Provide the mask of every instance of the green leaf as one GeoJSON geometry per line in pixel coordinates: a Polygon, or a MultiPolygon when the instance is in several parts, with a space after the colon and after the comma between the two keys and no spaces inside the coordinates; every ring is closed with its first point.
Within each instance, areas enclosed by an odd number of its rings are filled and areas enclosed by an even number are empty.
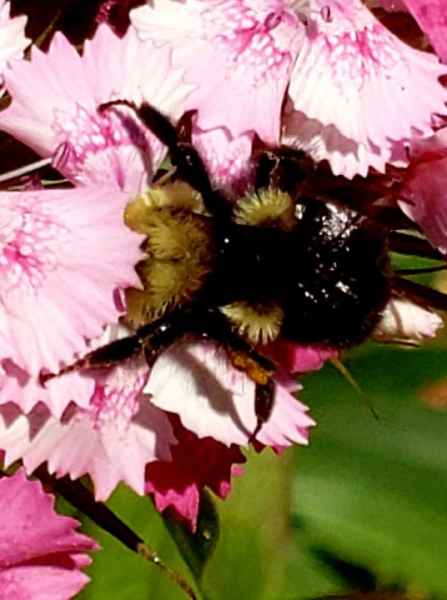
{"type": "MultiPolygon", "coordinates": [[[[186,596],[162,571],[125,547],[121,543],[85,518],[82,531],[97,540],[102,548],[92,554],[93,561],[87,572],[92,581],[77,598],[81,600],[145,600],[153,597],[162,600],[185,600],[186,596]]],[[[145,540],[146,544],[156,551],[166,564],[177,572],[187,581],[191,581],[191,574],[179,555],[176,545],[167,533],[163,521],[147,497],[140,497],[121,485],[107,504],[120,518],[145,540]]]]}
{"type": "MultiPolygon", "coordinates": [[[[293,511],[297,519],[297,542],[308,556],[316,557],[321,550],[349,563],[362,566],[375,575],[379,583],[392,583],[447,597],[447,413],[428,411],[421,402],[419,391],[431,382],[447,375],[446,353],[441,349],[411,351],[379,347],[369,352],[361,351],[350,363],[350,369],[379,414],[379,420],[375,420],[353,390],[333,371],[327,369],[304,380],[305,391],[301,396],[311,407],[311,412],[319,425],[313,433],[310,447],[298,456],[293,501],[293,511]]],[[[296,580],[289,582],[290,598],[301,598],[340,591],[340,584],[319,591],[317,582],[313,580],[311,588],[303,588],[298,574],[296,580]]]]}
{"type": "Polygon", "coordinates": [[[190,568],[197,582],[200,583],[204,569],[216,546],[219,536],[219,520],[216,508],[210,494],[205,491],[201,493],[200,504],[200,508],[196,531],[193,533],[184,525],[169,515],[164,516],[164,521],[170,533],[177,545],[182,556],[190,568]]]}

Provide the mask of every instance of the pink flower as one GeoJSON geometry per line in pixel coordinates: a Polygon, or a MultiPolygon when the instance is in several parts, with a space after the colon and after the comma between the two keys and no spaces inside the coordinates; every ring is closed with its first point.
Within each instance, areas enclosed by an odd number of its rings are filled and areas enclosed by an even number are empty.
{"type": "Polygon", "coordinates": [[[161,512],[168,510],[172,511],[177,518],[186,522],[192,531],[196,529],[200,503],[200,492],[204,487],[208,487],[217,495],[224,499],[231,490],[231,476],[242,474],[242,469],[237,465],[245,462],[245,458],[236,446],[227,447],[210,437],[199,439],[192,433],[183,428],[176,419],[172,419],[178,443],[172,450],[172,462],[155,462],[150,464],[147,469],[146,492],[152,495],[157,509],[161,512]]]}
{"type": "Polygon", "coordinates": [[[87,347],[86,340],[99,336],[106,324],[117,319],[123,308],[117,305],[115,295],[117,289],[139,284],[133,265],[140,259],[140,237],[123,226],[122,215],[127,197],[121,192],[104,187],[69,190],[49,190],[22,192],[4,192],[0,194],[0,300],[2,307],[0,322],[1,339],[0,358],[12,360],[29,375],[37,376],[42,368],[57,372],[61,364],[72,362],[75,354],[85,352],[87,347]]]}
{"type": "Polygon", "coordinates": [[[185,69],[185,80],[197,86],[187,100],[186,108],[199,109],[198,124],[204,130],[226,126],[233,138],[253,130],[267,143],[277,143],[279,139],[281,106],[293,63],[299,47],[303,28],[296,14],[286,0],[187,0],[183,2],[172,0],[156,0],[131,12],[131,21],[142,39],[150,42],[152,46],[170,49],[173,68],[185,69]]]}
{"type": "Polygon", "coordinates": [[[44,493],[40,482],[27,480],[22,470],[12,476],[0,478],[0,512],[1,516],[0,537],[0,596],[5,599],[24,600],[69,600],[87,584],[89,578],[80,571],[91,562],[86,552],[98,548],[92,539],[75,531],[79,524],[75,519],[57,515],[53,508],[54,500],[51,495],[44,493]]]}
{"type": "MultiPolygon", "coordinates": [[[[225,353],[215,344],[197,343],[179,344],[165,352],[156,362],[144,391],[152,395],[152,402],[161,409],[178,414],[183,426],[192,431],[200,438],[211,437],[229,447],[233,444],[247,445],[256,427],[256,417],[254,407],[255,384],[244,374],[231,366],[225,353]]],[[[262,444],[277,447],[289,446],[293,443],[307,444],[309,429],[315,423],[307,414],[307,408],[293,397],[288,386],[279,380],[276,386],[274,407],[271,415],[255,439],[262,444]]],[[[292,391],[299,387],[294,385],[292,391]]]]}
{"type": "Polygon", "coordinates": [[[10,3],[4,0],[0,0],[0,94],[3,94],[5,90],[4,85],[4,72],[8,63],[13,59],[22,57],[25,49],[28,45],[30,41],[25,35],[25,28],[27,20],[27,16],[10,17],[10,3]]]}
{"type": "Polygon", "coordinates": [[[55,166],[73,182],[114,185],[131,193],[136,193],[149,182],[166,151],[156,137],[141,126],[136,119],[134,113],[122,107],[99,114],[96,108],[102,103],[115,99],[127,99],[140,103],[143,95],[155,106],[159,106],[169,115],[178,116],[183,98],[191,88],[181,84],[180,71],[171,68],[166,52],[157,51],[140,43],[131,29],[122,40],[105,25],[99,27],[93,39],[85,42],[84,51],[82,57],[61,33],[56,33],[46,54],[33,46],[30,62],[16,61],[6,75],[6,84],[13,100],[11,106],[1,114],[0,127],[44,156],[55,156],[55,166]]]}
{"type": "Polygon", "coordinates": [[[311,0],[304,40],[292,73],[289,90],[290,101],[286,110],[284,141],[306,151],[317,161],[327,159],[334,173],[351,178],[358,173],[365,176],[370,166],[384,172],[385,164],[396,160],[399,147],[415,135],[426,136],[432,134],[432,117],[435,113],[446,114],[447,91],[439,84],[439,77],[447,72],[434,55],[412,49],[392,34],[357,0],[335,1],[311,0]],[[417,93],[422,88],[425,94],[417,93]]]}

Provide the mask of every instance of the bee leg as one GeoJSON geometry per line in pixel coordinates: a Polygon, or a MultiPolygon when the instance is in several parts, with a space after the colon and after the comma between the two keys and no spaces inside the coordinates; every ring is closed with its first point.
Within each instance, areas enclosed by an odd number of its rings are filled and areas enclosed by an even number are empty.
{"type": "Polygon", "coordinates": [[[256,384],[255,393],[255,412],[257,419],[257,423],[255,429],[250,437],[250,441],[254,442],[262,427],[269,419],[273,410],[275,395],[275,384],[273,379],[271,377],[266,384],[256,384]]]}
{"type": "Polygon", "coordinates": [[[431,246],[427,240],[408,234],[394,231],[389,234],[389,246],[391,251],[401,254],[413,255],[436,260],[444,261],[445,259],[444,255],[431,246]]]}
{"type": "MultiPolygon", "coordinates": [[[[257,422],[254,432],[250,435],[250,440],[253,441],[265,422],[269,419],[274,403],[274,395],[275,385],[273,377],[276,371],[275,365],[268,359],[259,353],[243,338],[234,331],[228,321],[219,310],[211,308],[199,313],[199,321],[194,325],[194,329],[200,334],[202,338],[213,340],[222,344],[233,367],[243,372],[256,384],[255,393],[255,411],[257,422]]],[[[193,323],[193,318],[189,323],[193,323]]]]}
{"type": "Polygon", "coordinates": [[[160,353],[185,333],[187,326],[187,319],[183,319],[179,311],[141,327],[132,335],[112,342],[90,352],[80,359],[64,367],[57,373],[41,373],[40,382],[43,386],[48,381],[54,378],[73,371],[80,370],[110,368],[138,354],[143,352],[150,368],[160,353]]]}
{"type": "Polygon", "coordinates": [[[64,367],[58,373],[41,373],[39,379],[41,384],[45,385],[47,381],[70,372],[78,370],[106,368],[111,367],[131,357],[141,351],[141,340],[138,335],[133,335],[128,337],[116,340],[97,349],[88,353],[80,359],[64,367]]]}
{"type": "Polygon", "coordinates": [[[391,288],[398,296],[403,297],[419,305],[426,307],[447,311],[447,294],[431,288],[419,283],[395,276],[391,281],[391,288]]]}
{"type": "Polygon", "coordinates": [[[176,176],[187,183],[201,194],[206,209],[211,215],[227,218],[231,217],[231,207],[222,194],[217,191],[213,190],[206,168],[198,152],[191,143],[191,137],[193,125],[193,119],[196,111],[189,111],[184,114],[175,127],[166,116],[144,101],[139,107],[133,101],[124,100],[116,100],[102,104],[98,107],[99,111],[107,110],[112,107],[122,105],[132,109],[148,129],[168,148],[171,162],[176,169],[176,176]]]}

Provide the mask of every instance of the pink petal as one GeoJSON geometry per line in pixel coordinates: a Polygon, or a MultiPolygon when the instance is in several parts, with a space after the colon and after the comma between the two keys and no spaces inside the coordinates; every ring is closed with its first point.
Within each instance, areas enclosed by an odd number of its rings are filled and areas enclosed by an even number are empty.
{"type": "Polygon", "coordinates": [[[28,481],[21,469],[13,477],[5,477],[0,480],[0,512],[2,516],[2,524],[0,528],[0,594],[2,598],[63,600],[70,598],[87,584],[88,578],[79,571],[79,566],[87,566],[90,561],[85,552],[97,548],[96,543],[89,538],[76,532],[79,523],[73,519],[57,515],[53,508],[54,498],[44,492],[40,483],[28,481]]]}
{"type": "Polygon", "coordinates": [[[192,142],[199,152],[210,176],[212,183],[216,189],[224,190],[231,197],[238,198],[248,191],[253,182],[254,166],[252,159],[252,151],[253,135],[249,134],[242,135],[235,139],[227,132],[226,128],[215,129],[208,131],[202,131],[196,127],[192,137],[192,142]]]}
{"type": "Polygon", "coordinates": [[[155,0],[149,4],[131,11],[131,20],[141,39],[150,41],[155,47],[166,47],[171,49],[173,67],[185,69],[185,80],[197,86],[187,100],[186,108],[199,109],[198,124],[203,130],[226,126],[234,138],[252,129],[267,143],[277,143],[279,139],[280,111],[291,68],[297,52],[303,28],[297,17],[284,0],[232,0],[203,2],[199,0],[187,0],[181,3],[171,0],[155,0]]]}
{"type": "Polygon", "coordinates": [[[326,347],[310,346],[301,346],[285,340],[281,340],[274,342],[267,347],[263,349],[273,360],[280,364],[283,369],[289,373],[304,373],[321,369],[327,360],[338,356],[338,351],[334,349],[326,347]]]}
{"type": "MultiPolygon", "coordinates": [[[[231,366],[224,351],[211,344],[203,343],[178,344],[164,353],[157,361],[152,370],[145,392],[152,395],[152,402],[161,409],[178,414],[184,427],[193,432],[200,438],[211,437],[227,446],[248,444],[257,422],[254,407],[255,384],[244,374],[231,366]]],[[[257,440],[268,445],[282,445],[286,437],[289,445],[294,442],[305,444],[308,438],[301,433],[314,423],[306,414],[307,408],[296,400],[282,385],[277,384],[275,404],[270,419],[257,436],[257,440]]]]}
{"type": "Polygon", "coordinates": [[[234,446],[228,448],[211,438],[198,439],[196,435],[184,429],[177,420],[172,420],[175,427],[175,434],[178,440],[178,445],[172,448],[172,460],[168,462],[158,462],[150,464],[147,469],[146,492],[152,495],[157,509],[162,512],[168,509],[172,510],[177,518],[186,522],[193,532],[196,528],[200,499],[200,492],[204,487],[208,487],[221,497],[226,497],[230,490],[231,484],[231,476],[238,473],[237,464],[244,463],[245,459],[238,448],[234,446]]]}
{"type": "Polygon", "coordinates": [[[122,108],[98,114],[97,105],[113,99],[124,98],[140,103],[143,92],[152,104],[175,116],[182,110],[181,101],[190,88],[181,84],[179,72],[171,69],[166,52],[156,51],[141,43],[132,30],[122,39],[117,36],[106,26],[100,26],[92,40],[86,41],[82,58],[61,33],[56,33],[46,54],[33,46],[30,62],[15,62],[7,74],[7,85],[13,101],[10,107],[2,113],[1,127],[43,156],[51,156],[57,152],[56,167],[73,181],[84,184],[89,183],[113,184],[132,193],[137,193],[150,179],[164,156],[165,151],[160,142],[139,123],[132,111],[122,108]]]}
{"type": "Polygon", "coordinates": [[[25,36],[25,28],[27,21],[27,16],[10,17],[10,3],[4,0],[0,0],[0,93],[4,93],[4,72],[8,63],[13,59],[22,58],[23,52],[31,41],[25,36]]]}
{"type": "Polygon", "coordinates": [[[75,353],[86,352],[86,338],[98,337],[107,322],[116,321],[121,311],[117,306],[114,296],[116,289],[139,284],[134,266],[141,256],[139,248],[140,238],[123,225],[122,216],[127,198],[125,194],[106,188],[85,188],[72,190],[47,190],[32,192],[4,192],[0,194],[0,270],[0,297],[3,308],[3,316],[0,321],[3,336],[9,342],[10,352],[2,358],[10,358],[29,373],[36,376],[42,367],[57,373],[61,364],[71,362],[75,353]]]}
{"type": "Polygon", "coordinates": [[[447,205],[445,201],[445,191],[447,183],[447,145],[444,140],[447,129],[441,131],[423,144],[415,147],[415,159],[405,174],[405,180],[401,192],[402,200],[399,204],[405,213],[419,224],[433,245],[437,247],[442,253],[447,254],[447,205]]]}
{"type": "Polygon", "coordinates": [[[50,410],[51,414],[59,418],[71,402],[84,408],[88,406],[94,390],[94,378],[84,376],[79,372],[72,372],[48,381],[45,387],[40,384],[37,378],[31,376],[8,358],[0,368],[0,386],[1,392],[0,405],[12,402],[18,406],[25,413],[30,412],[37,404],[42,403],[50,410]]]}
{"type": "Polygon", "coordinates": [[[408,340],[416,343],[425,339],[435,337],[440,328],[444,325],[441,317],[432,311],[423,308],[407,300],[393,299],[386,306],[381,319],[373,334],[374,338],[380,341],[387,340],[408,340]]]}
{"type": "Polygon", "coordinates": [[[447,41],[446,36],[447,20],[447,16],[445,0],[404,0],[404,4],[417,22],[422,31],[426,33],[437,54],[444,63],[447,62],[447,41]]]}
{"type": "Polygon", "coordinates": [[[53,417],[43,405],[37,405],[29,415],[23,415],[12,405],[0,406],[0,446],[5,452],[5,463],[9,464],[21,457],[26,470],[30,473],[43,463],[47,461],[49,471],[61,477],[67,474],[73,479],[89,474],[94,484],[97,500],[106,500],[120,481],[124,481],[139,494],[144,493],[144,473],[146,464],[158,460],[170,460],[170,446],[175,442],[168,419],[163,413],[149,403],[149,399],[140,393],[147,376],[147,366],[130,363],[95,376],[96,387],[89,406],[83,409],[72,406],[67,409],[61,421],[53,417]]]}
{"type": "Polygon", "coordinates": [[[318,160],[327,159],[336,174],[341,173],[351,178],[356,172],[365,175],[369,165],[383,172],[385,163],[391,160],[394,145],[409,139],[416,131],[420,135],[431,135],[432,116],[436,113],[445,114],[446,91],[439,81],[439,77],[447,72],[434,55],[412,49],[392,34],[357,0],[349,0],[341,4],[335,1],[312,0],[305,39],[291,77],[289,92],[297,118],[292,112],[288,114],[286,124],[286,140],[295,138],[297,146],[308,151],[318,160]],[[381,103],[380,110],[376,110],[378,97],[381,103]],[[414,93],[419,89],[424,89],[424,94],[414,93]],[[300,140],[300,127],[304,139],[300,140]]]}

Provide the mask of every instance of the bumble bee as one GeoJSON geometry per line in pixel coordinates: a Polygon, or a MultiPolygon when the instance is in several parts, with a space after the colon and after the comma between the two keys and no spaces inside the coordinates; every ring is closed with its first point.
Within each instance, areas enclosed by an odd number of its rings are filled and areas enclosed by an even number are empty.
{"type": "Polygon", "coordinates": [[[157,180],[148,192],[130,202],[125,212],[125,222],[132,230],[145,235],[144,250],[147,257],[136,267],[144,289],[127,290],[127,322],[134,330],[133,334],[96,350],[61,371],[109,366],[142,352],[150,367],[167,347],[185,336],[214,340],[224,346],[233,365],[244,372],[256,383],[255,404],[257,424],[253,439],[272,412],[275,366],[261,349],[278,338],[304,344],[323,344],[337,348],[346,348],[362,342],[373,332],[391,296],[404,296],[423,304],[444,309],[447,303],[443,294],[401,278],[391,267],[390,254],[392,250],[437,258],[442,258],[425,240],[398,230],[416,227],[397,210],[375,202],[383,193],[322,173],[304,153],[287,148],[261,149],[255,153],[256,173],[254,189],[234,203],[213,187],[202,160],[191,142],[192,113],[185,114],[176,127],[156,109],[145,103],[138,107],[125,99],[100,105],[101,111],[124,105],[134,111],[141,121],[168,149],[175,176],[157,180]]]}

